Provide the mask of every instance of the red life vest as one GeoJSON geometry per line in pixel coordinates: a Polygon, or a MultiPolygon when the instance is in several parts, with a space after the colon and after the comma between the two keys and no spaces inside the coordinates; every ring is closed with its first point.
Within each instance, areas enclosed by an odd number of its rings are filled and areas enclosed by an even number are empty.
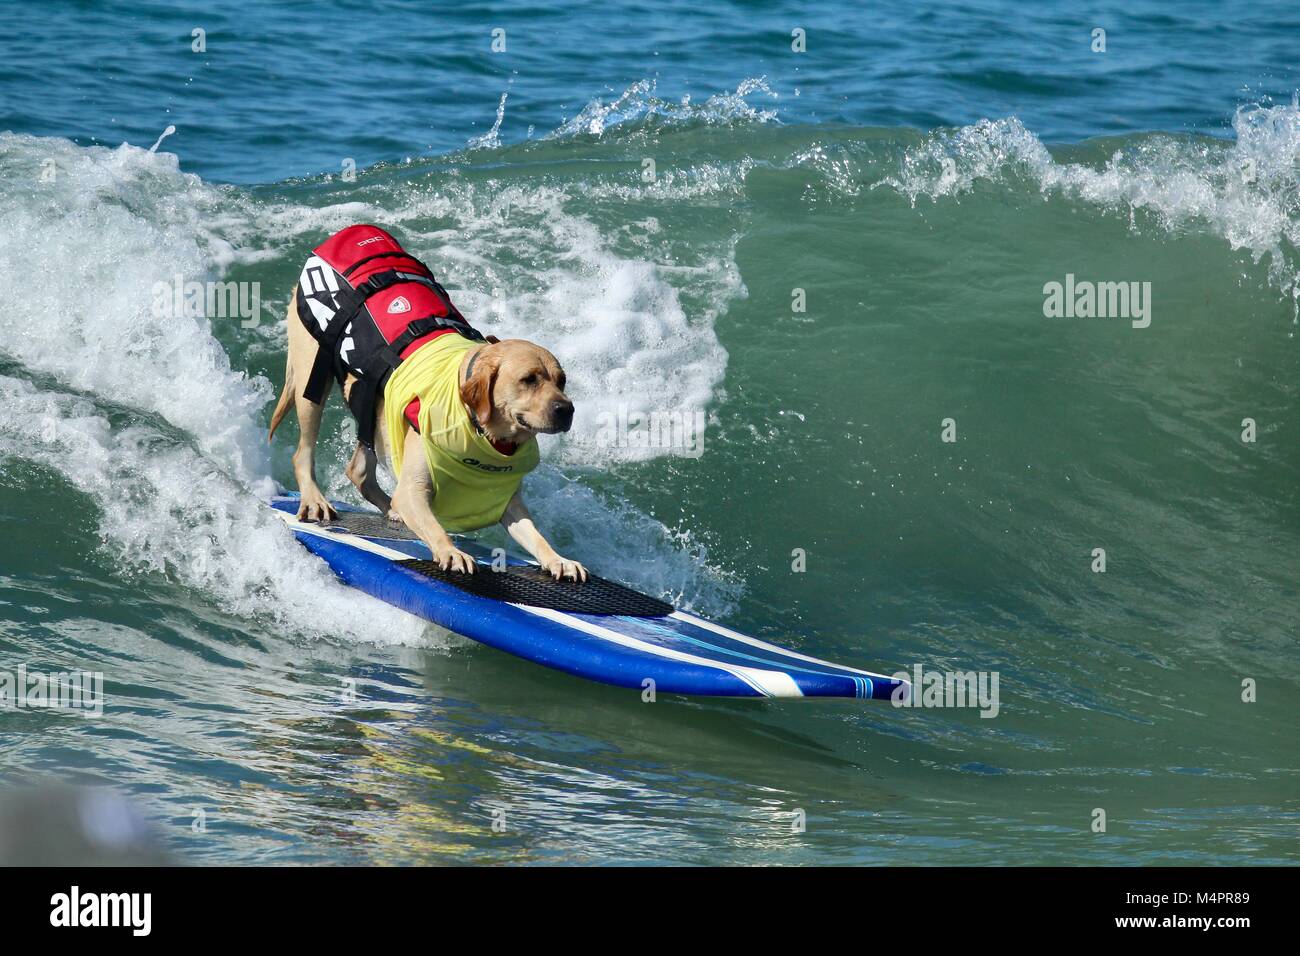
{"type": "Polygon", "coordinates": [[[405,251],[389,233],[373,225],[354,225],[337,232],[314,250],[301,271],[297,294],[297,315],[320,345],[303,397],[319,405],[324,401],[331,375],[342,385],[350,373],[358,378],[347,398],[357,422],[359,441],[373,449],[376,402],[396,365],[437,335],[455,332],[478,342],[485,338],[468,324],[426,265],[405,251]]]}

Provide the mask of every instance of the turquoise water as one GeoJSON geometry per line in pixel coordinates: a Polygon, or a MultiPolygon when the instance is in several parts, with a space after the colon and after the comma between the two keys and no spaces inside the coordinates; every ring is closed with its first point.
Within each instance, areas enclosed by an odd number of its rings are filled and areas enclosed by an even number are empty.
{"type": "MultiPolygon", "coordinates": [[[[104,714],[0,710],[0,747],[6,779],[115,784],[164,827],[176,857],[197,862],[1294,863],[1300,804],[1297,782],[1300,424],[1297,416],[1300,121],[1293,56],[1300,20],[1289,5],[1075,5],[827,6],[814,15],[793,4],[580,6],[567,13],[469,5],[436,17],[417,3],[247,4],[220,15],[165,5],[53,4],[41,33],[0,40],[0,289],[0,528],[0,669],[103,671],[104,714]],[[283,308],[308,248],[359,219],[389,227],[431,264],[478,327],[545,343],[564,360],[579,413],[571,435],[547,440],[528,498],[558,546],[600,572],[755,635],[874,670],[989,671],[999,674],[999,712],[820,703],[642,700],[479,647],[341,587],[266,514],[259,497],[291,481],[292,424],[267,447],[264,427],[283,376],[283,308]],[[704,412],[703,454],[610,447],[599,424],[622,407],[704,412]],[[1044,317],[1045,284],[1079,280],[1150,282],[1150,321],[1044,317]],[[174,278],[260,283],[259,317],[158,315],[154,285],[174,278]],[[789,51],[794,27],[807,29],[807,53],[789,51]],[[1105,54],[1088,48],[1096,26],[1108,30],[1105,54]],[[206,29],[207,53],[190,52],[194,28],[206,29]]],[[[322,481],[334,496],[355,500],[343,471],[353,433],[335,400],[322,443],[322,481]]]]}

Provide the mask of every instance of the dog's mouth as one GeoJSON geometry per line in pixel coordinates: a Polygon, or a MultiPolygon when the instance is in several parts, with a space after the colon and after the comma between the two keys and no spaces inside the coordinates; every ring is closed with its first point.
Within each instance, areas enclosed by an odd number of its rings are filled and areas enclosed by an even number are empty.
{"type": "Polygon", "coordinates": [[[521,427],[533,433],[548,434],[555,434],[568,431],[571,423],[561,424],[553,424],[549,426],[542,427],[534,425],[527,420],[522,413],[515,413],[515,420],[521,427]]]}

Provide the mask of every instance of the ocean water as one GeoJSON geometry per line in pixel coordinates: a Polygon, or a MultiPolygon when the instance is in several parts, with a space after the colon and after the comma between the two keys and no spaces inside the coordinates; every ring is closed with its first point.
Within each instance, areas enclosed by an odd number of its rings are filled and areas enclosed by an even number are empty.
{"type": "MultiPolygon", "coordinates": [[[[0,767],[7,782],[111,784],[158,825],[175,860],[199,863],[321,863],[1168,864],[1295,863],[1300,819],[1300,652],[1300,106],[1300,14],[1292,4],[822,4],[463,4],[317,3],[49,3],[37,29],[0,40],[0,671],[103,671],[104,713],[0,709],[0,767]],[[384,225],[427,260],[479,329],[545,343],[564,361],[579,412],[571,435],[546,440],[529,502],[557,546],[602,573],[764,638],[873,670],[995,671],[999,711],[662,698],[655,704],[478,646],[340,586],[261,506],[275,486],[291,487],[292,422],[266,445],[268,413],[283,379],[284,305],[308,249],[356,220],[384,225]],[[1047,283],[1150,282],[1146,319],[1045,317],[1047,283]],[[705,414],[703,451],[610,446],[599,427],[622,409],[705,414]],[[258,283],[258,315],[162,314],[155,286],[175,280],[258,283]]],[[[335,398],[321,443],[321,481],[335,497],[356,500],[343,472],[353,432],[335,398]]]]}

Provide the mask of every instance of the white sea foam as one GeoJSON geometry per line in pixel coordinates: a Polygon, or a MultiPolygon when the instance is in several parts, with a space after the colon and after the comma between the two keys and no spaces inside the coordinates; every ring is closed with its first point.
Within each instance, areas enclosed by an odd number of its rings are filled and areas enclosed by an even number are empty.
{"type": "MultiPolygon", "coordinates": [[[[731,613],[742,590],[742,581],[710,561],[709,546],[688,529],[670,527],[640,510],[627,500],[593,491],[582,478],[545,463],[527,480],[527,497],[535,516],[561,553],[584,562],[602,576],[622,582],[688,610],[717,617],[731,613]]],[[[504,532],[494,532],[494,538],[505,541],[504,532]]]]}
{"type": "Polygon", "coordinates": [[[1056,194],[1127,215],[1136,226],[1139,212],[1172,234],[1188,228],[1206,229],[1259,262],[1267,260],[1271,282],[1300,301],[1297,264],[1291,256],[1300,242],[1300,104],[1294,101],[1287,105],[1242,107],[1233,118],[1234,141],[1152,134],[1114,151],[1102,165],[1058,162],[1040,140],[1017,119],[983,120],[971,126],[929,134],[921,144],[905,150],[899,171],[875,184],[896,189],[914,203],[922,196],[934,200],[967,194],[980,182],[1004,183],[1023,176],[1047,194],[1056,194]]]}
{"type": "Polygon", "coordinates": [[[186,281],[214,278],[235,256],[218,231],[224,193],[177,169],[176,157],[124,145],[116,149],[79,147],[65,140],[0,134],[0,171],[8,182],[0,192],[0,272],[5,300],[0,312],[0,349],[31,369],[52,375],[66,385],[151,412],[191,434],[203,450],[237,478],[250,483],[266,475],[265,447],[254,419],[269,395],[268,384],[235,371],[204,319],[160,314],[152,309],[154,284],[182,275],[186,281]]]}
{"type": "Polygon", "coordinates": [[[0,375],[0,459],[34,462],[53,470],[94,502],[105,550],[132,571],[161,573],[203,594],[223,610],[294,635],[435,647],[446,640],[420,620],[341,585],[323,564],[299,546],[284,523],[201,452],[143,425],[116,426],[90,399],[43,389],[20,379],[0,375]]]}
{"type": "Polygon", "coordinates": [[[603,465],[614,459],[647,458],[668,452],[654,448],[612,448],[599,444],[597,423],[623,406],[641,409],[705,409],[713,402],[725,374],[727,356],[715,333],[714,322],[732,300],[745,294],[734,260],[731,236],[715,250],[695,250],[696,260],[667,264],[619,252],[597,224],[567,210],[568,194],[556,187],[511,187],[488,194],[486,190],[457,187],[454,209],[458,224],[454,239],[443,231],[426,232],[409,223],[405,231],[417,248],[427,248],[440,259],[456,300],[480,327],[502,337],[526,338],[550,347],[564,363],[578,412],[573,431],[559,440],[543,439],[548,455],[570,464],[603,465]],[[689,311],[682,295],[690,294],[697,307],[689,311]]]}

